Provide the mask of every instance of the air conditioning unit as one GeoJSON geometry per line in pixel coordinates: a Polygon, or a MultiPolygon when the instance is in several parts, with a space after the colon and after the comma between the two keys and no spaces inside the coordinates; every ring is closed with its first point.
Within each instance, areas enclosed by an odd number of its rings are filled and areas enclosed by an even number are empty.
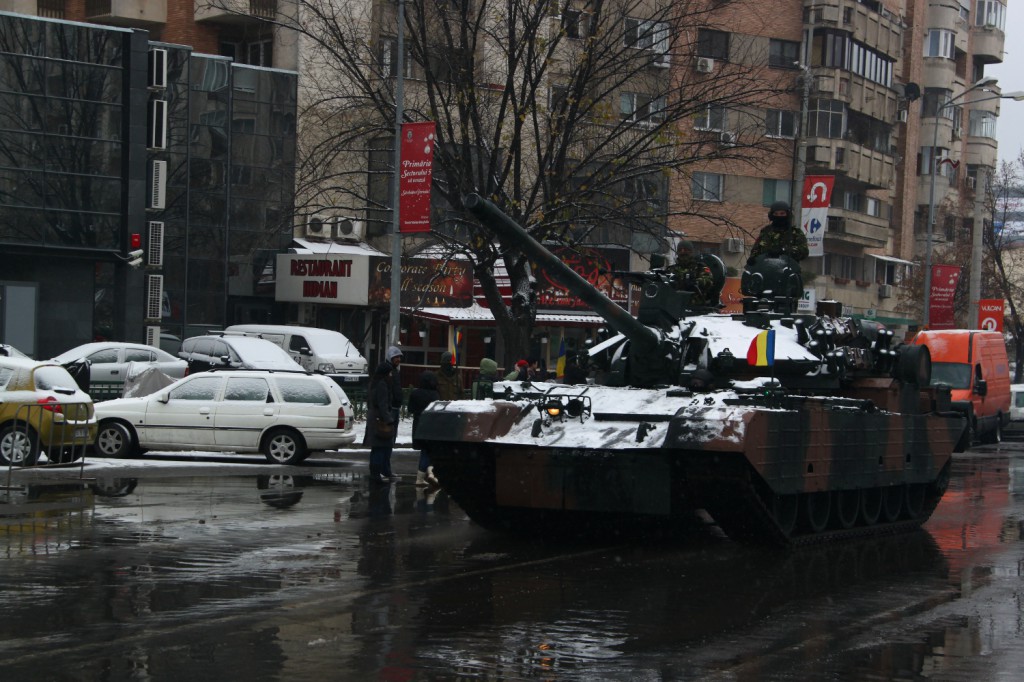
{"type": "Polygon", "coordinates": [[[167,161],[161,160],[154,160],[151,164],[149,200],[148,209],[165,209],[167,161]]]}
{"type": "Polygon", "coordinates": [[[167,101],[163,100],[151,100],[149,103],[147,127],[148,136],[147,139],[147,149],[166,149],[167,143],[167,101]]]}
{"type": "Polygon", "coordinates": [[[720,134],[720,143],[724,146],[735,146],[738,138],[737,133],[730,131],[722,131],[720,134]]]}
{"type": "Polygon", "coordinates": [[[148,238],[146,247],[147,261],[147,265],[153,267],[163,267],[164,241],[164,222],[160,221],[148,221],[148,238]]]}
{"type": "Polygon", "coordinates": [[[891,298],[893,294],[893,285],[889,284],[880,284],[878,294],[879,298],[883,299],[887,298],[891,298]]]}
{"type": "Polygon", "coordinates": [[[671,59],[668,52],[658,52],[653,57],[651,64],[653,66],[661,68],[669,68],[671,59]]]}
{"type": "Polygon", "coordinates": [[[339,216],[332,221],[332,237],[337,240],[356,241],[362,241],[365,235],[365,228],[363,222],[347,217],[339,216]]]}
{"type": "Polygon", "coordinates": [[[822,163],[826,163],[830,162],[832,157],[831,148],[826,146],[817,146],[813,148],[813,153],[812,158],[814,162],[822,163]]]}
{"type": "Polygon", "coordinates": [[[818,8],[819,12],[817,18],[820,22],[829,23],[837,23],[839,15],[838,8],[825,6],[818,8]]]}
{"type": "Polygon", "coordinates": [[[698,57],[695,64],[696,71],[700,73],[712,73],[714,69],[714,58],[698,57]]]}
{"type": "Polygon", "coordinates": [[[163,275],[148,275],[146,279],[145,316],[146,320],[160,320],[162,316],[162,306],[164,279],[163,275]]]}
{"type": "Polygon", "coordinates": [[[305,227],[305,235],[311,237],[319,237],[324,238],[330,236],[330,228],[328,219],[321,215],[314,214],[308,217],[305,227]]]}
{"type": "Polygon", "coordinates": [[[968,175],[965,179],[965,184],[968,190],[974,190],[976,186],[976,178],[968,175]]]}
{"type": "Polygon", "coordinates": [[[167,50],[160,48],[152,48],[149,52],[149,69],[148,88],[152,90],[162,89],[166,88],[167,73],[167,50]]]}
{"type": "Polygon", "coordinates": [[[725,251],[728,253],[742,253],[744,249],[744,243],[742,238],[727,238],[724,243],[725,251]]]}
{"type": "Polygon", "coordinates": [[[897,116],[898,122],[902,123],[906,123],[908,120],[908,110],[900,110],[897,116]]]}
{"type": "Polygon", "coordinates": [[[161,327],[159,326],[152,325],[146,327],[145,344],[153,347],[160,348],[161,327]]]}

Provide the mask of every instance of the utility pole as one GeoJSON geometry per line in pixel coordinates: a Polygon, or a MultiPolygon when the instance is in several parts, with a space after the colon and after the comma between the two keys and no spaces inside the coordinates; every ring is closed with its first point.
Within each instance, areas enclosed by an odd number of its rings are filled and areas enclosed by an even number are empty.
{"type": "Polygon", "coordinates": [[[979,312],[981,292],[981,279],[983,247],[983,238],[985,223],[985,204],[987,192],[987,169],[979,165],[976,176],[976,182],[972,239],[971,268],[969,282],[969,300],[967,329],[979,329],[979,312]]]}
{"type": "Polygon", "coordinates": [[[396,71],[395,120],[393,164],[392,200],[393,232],[391,268],[391,292],[388,329],[385,345],[398,345],[400,336],[401,260],[402,243],[400,229],[400,202],[401,140],[402,124],[404,120],[404,0],[397,0],[397,54],[395,58],[396,71]]]}

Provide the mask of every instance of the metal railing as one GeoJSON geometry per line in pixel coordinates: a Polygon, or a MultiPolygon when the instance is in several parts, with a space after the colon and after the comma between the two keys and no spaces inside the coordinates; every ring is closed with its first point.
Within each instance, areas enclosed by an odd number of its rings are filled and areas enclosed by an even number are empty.
{"type": "Polygon", "coordinates": [[[83,467],[86,453],[95,435],[95,420],[89,418],[91,404],[78,402],[66,403],[56,402],[20,405],[15,412],[13,419],[2,426],[3,439],[0,460],[7,464],[9,477],[12,467],[29,466],[57,466],[77,462],[83,467]],[[45,462],[40,461],[41,455],[45,455],[45,462]]]}

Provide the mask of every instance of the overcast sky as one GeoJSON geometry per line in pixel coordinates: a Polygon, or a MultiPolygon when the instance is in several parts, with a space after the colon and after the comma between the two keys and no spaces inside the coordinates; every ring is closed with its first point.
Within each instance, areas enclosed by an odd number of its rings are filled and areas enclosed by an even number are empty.
{"type": "MultiPolygon", "coordinates": [[[[999,85],[1003,93],[1018,91],[1024,91],[1024,3],[1008,3],[1003,63],[987,68],[985,73],[999,79],[999,85]]],[[[1005,100],[1000,103],[1000,114],[997,126],[998,156],[1000,161],[1014,161],[1024,146],[1024,101],[1005,100]]]]}

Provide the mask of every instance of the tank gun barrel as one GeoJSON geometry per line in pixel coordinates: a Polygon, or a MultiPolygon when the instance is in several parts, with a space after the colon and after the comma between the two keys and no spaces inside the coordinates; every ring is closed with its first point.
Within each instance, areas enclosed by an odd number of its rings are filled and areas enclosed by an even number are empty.
{"type": "Polygon", "coordinates": [[[606,320],[611,328],[627,337],[634,343],[650,347],[657,346],[661,340],[659,333],[640,323],[625,310],[615,303],[566,265],[493,203],[472,192],[463,199],[465,207],[485,225],[512,242],[535,263],[544,268],[547,274],[593,308],[596,313],[606,320]]]}

